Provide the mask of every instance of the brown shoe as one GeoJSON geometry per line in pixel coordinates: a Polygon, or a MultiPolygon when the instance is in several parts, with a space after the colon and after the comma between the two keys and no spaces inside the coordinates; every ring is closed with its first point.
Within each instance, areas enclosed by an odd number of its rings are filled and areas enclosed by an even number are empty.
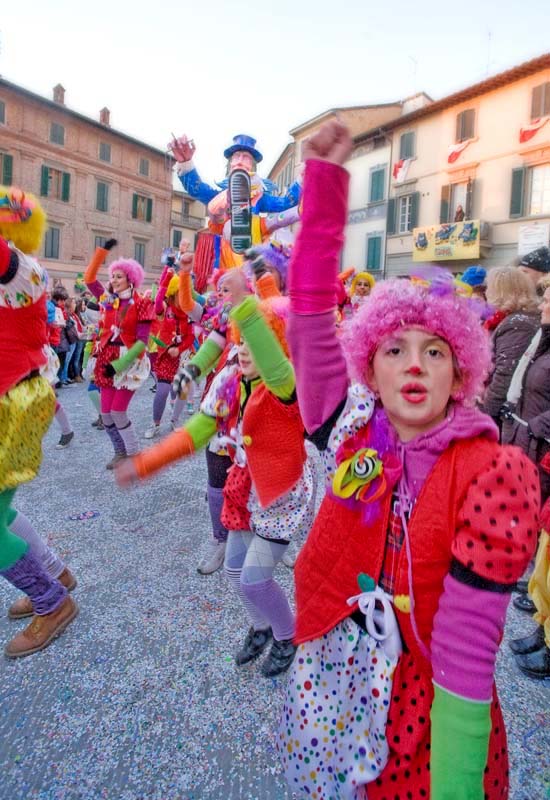
{"type": "Polygon", "coordinates": [[[116,454],[110,462],[106,465],[106,469],[110,470],[114,470],[115,466],[121,461],[123,460],[128,456],[121,454],[116,454]]]}
{"type": "Polygon", "coordinates": [[[49,645],[51,641],[61,633],[77,615],[79,611],[77,604],[71,596],[67,596],[61,605],[52,613],[45,615],[34,615],[30,624],[7,644],[4,651],[6,658],[17,658],[30,655],[43,649],[49,645]]]}
{"type": "MultiPolygon", "coordinates": [[[[16,620],[32,616],[35,613],[29,596],[23,595],[11,605],[8,611],[8,617],[13,620],[16,620]]],[[[76,587],[77,582],[75,577],[68,568],[65,568],[62,573],[58,576],[57,580],[66,588],[71,591],[76,587]]]]}

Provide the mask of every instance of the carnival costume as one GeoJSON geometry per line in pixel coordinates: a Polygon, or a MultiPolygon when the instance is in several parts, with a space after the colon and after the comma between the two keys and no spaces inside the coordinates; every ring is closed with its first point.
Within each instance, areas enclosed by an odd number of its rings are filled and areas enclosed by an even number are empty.
{"type": "MultiPolygon", "coordinates": [[[[36,198],[13,187],[0,187],[0,426],[2,433],[0,444],[0,574],[27,595],[35,615],[30,625],[7,645],[5,652],[8,657],[26,656],[43,648],[69,624],[79,611],[64,585],[51,576],[43,560],[49,552],[25,517],[11,507],[17,486],[35,478],[42,458],[41,441],[54,416],[55,396],[47,380],[39,372],[48,362],[46,294],[46,276],[37,261],[30,254],[40,246],[45,226],[45,215],[36,198]],[[27,532],[25,540],[18,535],[27,532]]],[[[15,616],[27,616],[28,610],[23,613],[15,616]]]]}
{"type": "Polygon", "coordinates": [[[280,736],[280,749],[291,788],[312,798],[356,798],[404,800],[494,800],[508,797],[508,771],[505,729],[494,683],[495,661],[511,592],[535,548],[540,490],[535,468],[518,449],[498,446],[496,425],[473,407],[491,363],[489,345],[475,308],[455,293],[451,277],[416,283],[397,279],[378,285],[338,339],[334,326],[335,285],[347,209],[348,173],[333,163],[309,159],[306,165],[303,220],[290,270],[291,313],[289,331],[301,411],[309,435],[325,455],[330,487],[295,567],[298,650],[290,678],[280,736]],[[450,400],[445,420],[403,444],[381,406],[369,389],[348,391],[348,369],[352,380],[361,384],[383,337],[408,326],[419,327],[448,342],[463,380],[450,400]]]}
{"type": "Polygon", "coordinates": [[[150,370],[149,361],[145,353],[153,312],[152,303],[136,291],[143,284],[144,272],[140,264],[132,259],[120,259],[111,263],[109,267],[110,277],[116,269],[122,271],[127,277],[129,285],[119,296],[107,290],[97,278],[98,270],[110,251],[116,244],[116,240],[109,240],[103,248],[97,248],[85,273],[86,286],[98,300],[102,309],[100,332],[95,344],[88,368],[93,373],[95,385],[100,389],[101,411],[104,427],[114,447],[114,459],[107,465],[110,469],[120,459],[137,452],[139,448],[136,435],[127,414],[127,410],[135,391],[148,377],[150,370]]]}

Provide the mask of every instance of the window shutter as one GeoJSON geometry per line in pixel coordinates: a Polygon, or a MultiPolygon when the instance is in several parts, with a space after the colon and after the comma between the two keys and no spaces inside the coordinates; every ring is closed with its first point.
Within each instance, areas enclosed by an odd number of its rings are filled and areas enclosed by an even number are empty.
{"type": "Polygon", "coordinates": [[[49,169],[47,166],[43,165],[41,169],[41,185],[40,192],[41,196],[48,197],[49,181],[49,169]]]}
{"type": "Polygon", "coordinates": [[[396,198],[389,198],[387,208],[387,214],[386,229],[388,234],[394,234],[396,231],[396,198]]]}
{"type": "Polygon", "coordinates": [[[181,241],[182,236],[182,232],[179,230],[174,230],[173,233],[173,247],[179,247],[179,245],[181,241]]]}
{"type": "Polygon", "coordinates": [[[414,192],[411,196],[411,202],[410,225],[409,230],[413,231],[412,230],[418,226],[419,206],[420,192],[414,192]]]}
{"type": "Polygon", "coordinates": [[[531,119],[535,119],[541,116],[541,111],[543,104],[544,84],[534,87],[532,92],[531,113],[531,119]]]}
{"type": "Polygon", "coordinates": [[[510,208],[510,217],[519,217],[523,215],[524,207],[524,191],[525,185],[526,169],[522,167],[523,168],[512,169],[511,195],[510,208]]]}
{"type": "Polygon", "coordinates": [[[475,109],[470,109],[464,112],[464,139],[469,139],[474,137],[475,129],[475,109]]]}
{"type": "Polygon", "coordinates": [[[440,216],[439,220],[440,224],[447,223],[449,220],[449,210],[451,189],[451,185],[444,185],[441,189],[440,212],[440,216]]]}
{"type": "Polygon", "coordinates": [[[414,132],[409,132],[402,135],[400,139],[400,159],[412,158],[414,155],[414,132]]]}
{"type": "Polygon", "coordinates": [[[70,194],[70,174],[63,171],[62,178],[62,195],[61,199],[65,202],[69,202],[70,194]]]}
{"type": "Polygon", "coordinates": [[[369,236],[367,239],[367,268],[375,271],[380,269],[381,239],[379,236],[369,236]]]}
{"type": "Polygon", "coordinates": [[[550,82],[544,84],[544,98],[542,111],[542,115],[546,116],[550,114],[550,82]]]}
{"type": "Polygon", "coordinates": [[[455,142],[462,142],[462,128],[463,116],[463,112],[457,115],[456,120],[456,129],[455,142]]]}
{"type": "Polygon", "coordinates": [[[12,184],[13,172],[13,156],[4,153],[2,160],[3,170],[2,169],[3,177],[3,183],[6,187],[12,184]]]}
{"type": "Polygon", "coordinates": [[[465,219],[468,220],[472,219],[473,215],[473,204],[474,190],[475,180],[469,179],[467,184],[466,191],[466,205],[464,210],[465,214],[465,219]]]}
{"type": "Polygon", "coordinates": [[[132,197],[132,218],[137,219],[138,205],[138,196],[135,192],[132,197]]]}
{"type": "Polygon", "coordinates": [[[153,200],[150,198],[147,199],[146,210],[146,221],[151,223],[152,219],[152,212],[153,200]]]}

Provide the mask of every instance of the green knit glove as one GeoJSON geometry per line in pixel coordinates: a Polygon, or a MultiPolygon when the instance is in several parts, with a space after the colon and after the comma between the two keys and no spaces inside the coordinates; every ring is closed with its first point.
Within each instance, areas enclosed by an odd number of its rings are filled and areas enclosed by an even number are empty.
{"type": "Polygon", "coordinates": [[[434,698],[431,710],[431,755],[430,762],[431,784],[430,800],[483,800],[484,796],[483,780],[488,754],[489,739],[491,728],[490,703],[474,702],[454,695],[434,684],[434,698]]]}
{"type": "Polygon", "coordinates": [[[208,374],[215,365],[219,358],[222,352],[222,350],[218,344],[211,339],[207,338],[193,357],[189,363],[195,366],[199,369],[202,376],[208,374]]]}
{"type": "Polygon", "coordinates": [[[117,373],[123,372],[125,370],[145,351],[146,347],[145,343],[140,340],[136,342],[130,347],[126,353],[119,358],[111,362],[111,365],[117,373]]]}
{"type": "Polygon", "coordinates": [[[92,352],[93,346],[93,341],[87,341],[84,348],[83,361],[83,370],[85,370],[92,352]]]}

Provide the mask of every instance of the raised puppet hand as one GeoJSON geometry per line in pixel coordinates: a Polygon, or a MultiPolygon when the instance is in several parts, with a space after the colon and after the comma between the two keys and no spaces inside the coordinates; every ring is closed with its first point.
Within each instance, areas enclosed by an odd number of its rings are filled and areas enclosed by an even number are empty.
{"type": "Polygon", "coordinates": [[[183,252],[179,260],[180,268],[180,273],[191,273],[193,265],[193,254],[191,253],[183,252]]]}
{"type": "Polygon", "coordinates": [[[193,140],[190,140],[184,135],[178,138],[174,138],[169,145],[169,148],[178,162],[186,162],[191,161],[196,148],[193,140]]]}
{"type": "Polygon", "coordinates": [[[303,160],[313,159],[326,161],[341,166],[348,160],[353,148],[353,142],[348,129],[344,124],[336,120],[331,120],[323,125],[317,133],[308,140],[304,145],[303,160]]]}

